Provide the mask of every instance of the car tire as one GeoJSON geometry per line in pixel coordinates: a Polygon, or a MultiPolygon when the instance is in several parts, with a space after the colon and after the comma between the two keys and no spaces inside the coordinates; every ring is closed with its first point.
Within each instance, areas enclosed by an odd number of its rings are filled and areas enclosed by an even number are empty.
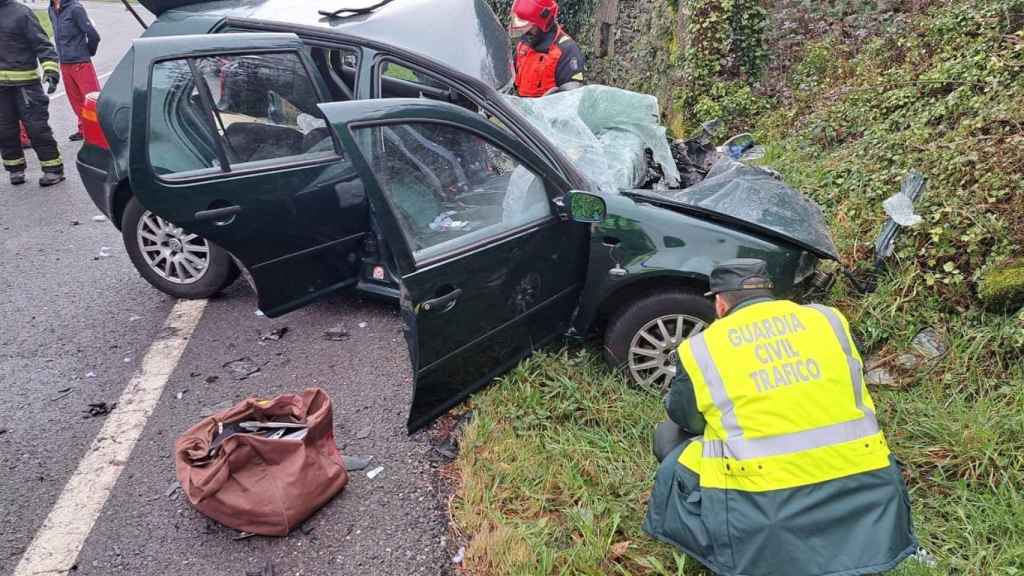
{"type": "Polygon", "coordinates": [[[611,366],[623,370],[633,385],[667,390],[675,373],[676,349],[681,341],[703,329],[716,318],[713,302],[699,294],[676,291],[661,291],[648,294],[627,304],[614,314],[607,326],[604,338],[604,357],[611,366]]]}
{"type": "Polygon", "coordinates": [[[133,196],[127,204],[123,213],[121,230],[124,244],[129,257],[139,274],[155,288],[175,298],[194,299],[208,298],[222,291],[236,280],[240,272],[228,252],[209,241],[183,231],[145,209],[133,196]]]}

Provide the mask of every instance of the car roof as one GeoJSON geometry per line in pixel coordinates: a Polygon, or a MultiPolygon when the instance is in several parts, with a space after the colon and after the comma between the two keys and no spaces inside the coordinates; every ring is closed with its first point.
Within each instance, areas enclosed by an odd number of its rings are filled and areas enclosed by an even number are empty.
{"type": "Polygon", "coordinates": [[[226,0],[206,1],[184,0],[141,0],[142,4],[157,16],[167,13],[179,15],[199,14],[256,20],[321,28],[388,45],[423,55],[462,73],[480,80],[500,91],[512,83],[509,35],[485,0],[394,0],[378,7],[369,13],[329,18],[318,12],[365,8],[380,4],[380,0],[226,0]]]}

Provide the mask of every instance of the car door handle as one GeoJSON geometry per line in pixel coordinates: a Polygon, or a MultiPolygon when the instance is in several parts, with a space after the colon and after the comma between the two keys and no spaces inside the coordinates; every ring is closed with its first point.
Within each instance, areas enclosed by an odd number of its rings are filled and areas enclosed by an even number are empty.
{"type": "Polygon", "coordinates": [[[461,289],[456,288],[444,295],[434,299],[426,301],[422,303],[422,309],[426,312],[437,310],[447,311],[453,307],[462,293],[461,289]]]}
{"type": "Polygon", "coordinates": [[[238,205],[233,205],[231,206],[195,212],[194,216],[195,220],[206,221],[206,220],[223,221],[227,220],[236,215],[242,211],[242,207],[238,205]]]}

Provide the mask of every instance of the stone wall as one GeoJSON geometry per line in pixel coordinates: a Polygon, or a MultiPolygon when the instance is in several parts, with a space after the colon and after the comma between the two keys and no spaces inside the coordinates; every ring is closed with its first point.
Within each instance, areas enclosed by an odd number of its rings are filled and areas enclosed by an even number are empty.
{"type": "Polygon", "coordinates": [[[633,90],[654,93],[667,93],[669,61],[672,52],[673,32],[676,25],[676,13],[666,0],[599,0],[595,7],[591,24],[578,38],[588,59],[589,82],[612,85],[633,90]]]}

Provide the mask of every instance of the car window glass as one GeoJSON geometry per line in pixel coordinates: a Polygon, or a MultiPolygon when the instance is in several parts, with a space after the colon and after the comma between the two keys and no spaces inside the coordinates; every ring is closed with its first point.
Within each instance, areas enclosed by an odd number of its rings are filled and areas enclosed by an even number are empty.
{"type": "Polygon", "coordinates": [[[549,217],[551,208],[542,178],[504,151],[475,134],[464,129],[444,124],[426,123],[407,123],[356,129],[356,139],[369,160],[383,192],[395,213],[417,261],[422,261],[549,217]]]}
{"type": "Polygon", "coordinates": [[[333,141],[317,106],[319,99],[306,69],[296,53],[276,53],[220,56],[199,58],[195,61],[211,92],[218,131],[223,138],[228,158],[232,165],[288,158],[310,154],[334,153],[333,141]]]}
{"type": "Polygon", "coordinates": [[[162,176],[181,175],[192,175],[220,171],[216,153],[217,147],[211,118],[202,105],[199,93],[187,60],[173,60],[156,63],[152,69],[149,105],[149,131],[148,146],[151,165],[155,173],[162,176]]]}
{"type": "Polygon", "coordinates": [[[330,92],[331,101],[347,101],[355,99],[355,88],[358,71],[358,54],[354,49],[346,48],[313,46],[308,48],[309,53],[314,63],[330,92]]]}
{"type": "Polygon", "coordinates": [[[150,162],[155,174],[165,178],[181,178],[320,157],[337,157],[333,139],[318,107],[319,99],[308,73],[297,53],[230,55],[162,61],[154,64],[151,79],[148,136],[150,162]]]}

